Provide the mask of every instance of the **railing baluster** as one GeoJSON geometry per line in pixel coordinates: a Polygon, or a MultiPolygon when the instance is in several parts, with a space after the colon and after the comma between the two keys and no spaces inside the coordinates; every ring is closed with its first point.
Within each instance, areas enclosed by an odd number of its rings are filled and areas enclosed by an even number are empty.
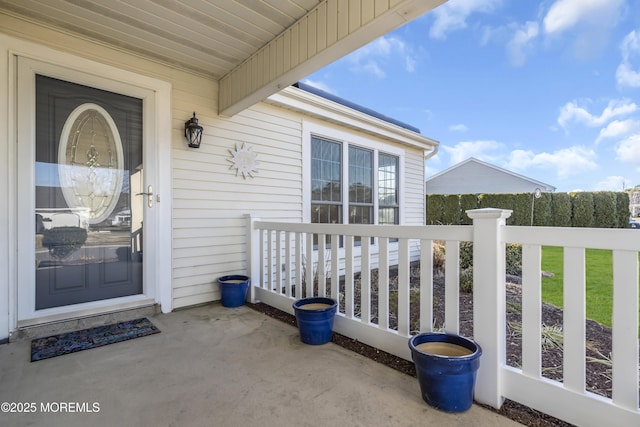
{"type": "Polygon", "coordinates": [[[410,303],[409,254],[409,239],[398,239],[398,253],[399,257],[398,262],[398,315],[398,333],[403,336],[409,336],[410,328],[410,303]]]}
{"type": "Polygon", "coordinates": [[[291,255],[291,243],[292,237],[290,231],[285,232],[285,264],[284,262],[285,270],[285,281],[284,285],[285,291],[285,295],[290,298],[291,295],[292,272],[291,263],[292,262],[291,255]]]}
{"type": "Polygon", "coordinates": [[[274,257],[273,250],[273,234],[277,232],[272,230],[268,230],[268,244],[267,242],[268,254],[267,263],[268,273],[267,287],[270,291],[274,291],[273,280],[274,280],[273,275],[273,255],[274,257]]]}
{"type": "Polygon", "coordinates": [[[388,249],[389,239],[384,237],[379,238],[379,258],[378,281],[378,324],[380,329],[389,329],[389,254],[388,249]]]}
{"type": "Polygon", "coordinates": [[[540,378],[541,374],[541,335],[542,331],[541,324],[541,309],[542,305],[541,288],[541,245],[522,245],[522,300],[521,304],[522,310],[522,369],[524,374],[533,378],[540,378]]]}
{"type": "MultiPolygon", "coordinates": [[[[313,283],[314,279],[313,274],[313,233],[307,233],[306,236],[305,269],[306,292],[305,297],[313,297],[313,283]]],[[[302,298],[302,294],[300,297],[302,298]]]]}
{"type": "Polygon", "coordinates": [[[586,329],[585,325],[586,313],[585,248],[564,247],[564,278],[563,301],[564,308],[563,321],[564,362],[563,367],[564,385],[567,389],[581,393],[585,391],[586,373],[586,346],[585,337],[586,329]]]}
{"type": "Polygon", "coordinates": [[[420,268],[421,272],[420,279],[420,332],[431,332],[433,329],[433,240],[423,238],[420,242],[421,253],[420,258],[420,268]]]}
{"type": "Polygon", "coordinates": [[[612,347],[613,373],[612,377],[613,389],[612,397],[613,403],[629,410],[638,410],[639,405],[638,388],[639,377],[638,372],[639,351],[638,346],[638,300],[639,296],[638,283],[638,253],[630,251],[613,251],[613,314],[612,347]]]}
{"type": "Polygon", "coordinates": [[[446,241],[445,246],[445,332],[452,334],[459,334],[459,264],[459,241],[446,241]]]}
{"type": "Polygon", "coordinates": [[[283,264],[282,261],[282,238],[283,231],[275,231],[276,244],[275,265],[275,270],[276,280],[275,278],[276,286],[276,291],[279,295],[283,293],[282,284],[283,284],[282,269],[283,264]]]}
{"type": "Polygon", "coordinates": [[[298,300],[302,294],[303,278],[303,233],[297,232],[295,234],[295,288],[292,294],[298,300]]]}
{"type": "Polygon", "coordinates": [[[326,283],[325,262],[326,240],[326,234],[318,234],[318,248],[317,255],[318,253],[317,270],[317,279],[318,285],[317,296],[326,297],[326,283]]]}
{"type": "Polygon", "coordinates": [[[361,254],[361,269],[360,292],[360,298],[361,320],[368,324],[371,320],[371,260],[370,239],[362,239],[361,254]]]}
{"type": "Polygon", "coordinates": [[[330,292],[331,298],[337,301],[339,297],[339,261],[340,257],[339,254],[339,235],[331,235],[331,288],[330,292]]]}
{"type": "Polygon", "coordinates": [[[353,311],[354,291],[354,258],[353,254],[354,236],[348,235],[345,238],[345,289],[344,298],[345,316],[348,318],[353,318],[354,310],[353,311]]]}
{"type": "Polygon", "coordinates": [[[265,239],[266,231],[262,229],[259,230],[260,235],[259,239],[260,253],[260,278],[258,284],[260,288],[266,288],[265,271],[266,267],[265,260],[266,256],[265,251],[265,239]]]}

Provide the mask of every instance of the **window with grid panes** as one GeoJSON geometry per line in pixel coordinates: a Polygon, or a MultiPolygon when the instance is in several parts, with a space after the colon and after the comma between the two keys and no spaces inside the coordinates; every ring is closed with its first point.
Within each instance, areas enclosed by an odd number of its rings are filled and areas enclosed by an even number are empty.
{"type": "Polygon", "coordinates": [[[378,157],[378,224],[399,224],[398,175],[398,164],[399,160],[397,156],[380,153],[378,157]]]}

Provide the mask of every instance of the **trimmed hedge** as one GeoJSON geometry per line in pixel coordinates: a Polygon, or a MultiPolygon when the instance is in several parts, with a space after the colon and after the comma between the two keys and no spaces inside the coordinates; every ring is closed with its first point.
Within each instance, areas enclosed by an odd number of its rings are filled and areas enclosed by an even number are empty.
{"type": "Polygon", "coordinates": [[[617,223],[616,227],[621,228],[625,228],[629,227],[629,216],[630,198],[629,193],[625,192],[615,192],[616,197],[617,219],[617,223]]]}
{"type": "Polygon", "coordinates": [[[460,207],[460,200],[458,195],[446,195],[443,202],[444,206],[443,219],[443,224],[459,224],[461,212],[460,207]]]}
{"type": "Polygon", "coordinates": [[[571,193],[572,205],[572,227],[592,227],[594,224],[594,200],[593,193],[583,192],[579,192],[575,193],[571,193]]]}
{"type": "Polygon", "coordinates": [[[528,226],[532,225],[539,226],[616,228],[628,228],[629,208],[629,195],[625,192],[576,192],[574,193],[542,193],[541,197],[536,199],[532,193],[497,194],[427,195],[426,200],[427,214],[426,212],[427,224],[446,225],[471,224],[472,222],[465,211],[480,208],[496,208],[513,210],[512,214],[507,220],[508,225],[528,226]]]}
{"type": "Polygon", "coordinates": [[[593,219],[593,226],[600,228],[613,228],[617,227],[618,221],[617,215],[611,214],[616,212],[617,209],[616,196],[614,192],[595,192],[593,195],[594,210],[593,219]]]}
{"type": "Polygon", "coordinates": [[[552,193],[552,220],[550,224],[551,225],[559,227],[571,227],[572,223],[572,209],[571,198],[568,193],[552,193]]]}
{"type": "Polygon", "coordinates": [[[466,213],[467,210],[473,210],[478,208],[478,204],[479,202],[477,194],[464,194],[459,196],[461,213],[460,216],[460,223],[464,225],[472,225],[472,220],[466,213]]]}

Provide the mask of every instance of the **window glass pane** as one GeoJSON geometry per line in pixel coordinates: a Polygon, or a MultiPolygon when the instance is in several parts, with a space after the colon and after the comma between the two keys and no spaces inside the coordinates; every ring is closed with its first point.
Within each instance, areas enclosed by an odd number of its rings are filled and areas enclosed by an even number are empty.
{"type": "Polygon", "coordinates": [[[380,206],[398,206],[398,159],[397,157],[384,154],[379,154],[378,177],[378,201],[380,206]]]}
{"type": "Polygon", "coordinates": [[[312,200],[317,201],[323,201],[341,203],[341,144],[334,142],[321,139],[316,137],[312,137],[311,142],[311,150],[312,154],[311,165],[312,191],[312,200]]]}
{"type": "Polygon", "coordinates": [[[373,210],[371,206],[357,206],[351,205],[349,211],[349,224],[371,224],[373,221],[373,216],[372,214],[373,210]]]}
{"type": "Polygon", "coordinates": [[[321,223],[338,224],[342,223],[341,216],[341,210],[340,205],[330,204],[312,204],[311,211],[312,211],[311,220],[312,223],[321,223]]]}
{"type": "Polygon", "coordinates": [[[378,223],[382,225],[393,225],[399,223],[398,218],[398,208],[393,208],[383,207],[379,209],[378,223]]]}
{"type": "Polygon", "coordinates": [[[373,187],[373,176],[372,172],[373,164],[373,152],[355,147],[349,147],[349,202],[373,204],[373,199],[372,195],[373,187]]]}

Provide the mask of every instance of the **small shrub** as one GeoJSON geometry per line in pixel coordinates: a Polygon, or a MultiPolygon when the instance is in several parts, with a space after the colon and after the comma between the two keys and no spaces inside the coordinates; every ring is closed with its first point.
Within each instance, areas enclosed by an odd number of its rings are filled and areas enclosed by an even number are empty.
{"type": "Polygon", "coordinates": [[[460,269],[463,270],[471,268],[473,264],[473,242],[460,242],[460,269]]]}
{"type": "Polygon", "coordinates": [[[433,268],[435,270],[444,268],[445,264],[445,258],[444,247],[442,242],[434,242],[433,247],[433,268]]]}
{"type": "Polygon", "coordinates": [[[473,293],[473,268],[466,268],[468,269],[461,270],[459,278],[459,287],[461,292],[469,293],[473,293]]]}
{"type": "Polygon", "coordinates": [[[520,275],[522,268],[522,246],[519,244],[514,244],[510,243],[506,245],[506,273],[514,275],[520,275]]]}
{"type": "MultiPolygon", "coordinates": [[[[522,247],[518,244],[506,244],[506,268],[505,272],[508,274],[517,275],[521,274],[522,264],[522,247]]],[[[472,268],[473,264],[473,242],[460,242],[460,269],[463,270],[472,268]]]]}

